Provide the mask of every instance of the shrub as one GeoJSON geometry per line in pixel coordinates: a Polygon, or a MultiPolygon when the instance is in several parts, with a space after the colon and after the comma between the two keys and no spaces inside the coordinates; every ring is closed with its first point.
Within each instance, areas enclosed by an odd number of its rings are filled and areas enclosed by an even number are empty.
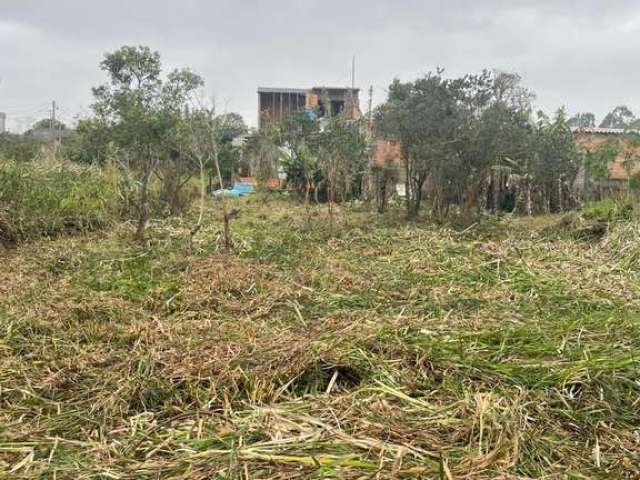
{"type": "Polygon", "coordinates": [[[46,144],[47,143],[36,138],[21,135],[5,134],[0,134],[0,157],[7,158],[20,162],[30,161],[39,156],[46,144]]]}
{"type": "Polygon", "coordinates": [[[584,218],[591,220],[608,223],[618,221],[627,221],[633,219],[634,207],[634,203],[630,197],[621,197],[619,198],[608,198],[600,201],[590,202],[583,207],[582,214],[584,218]]]}
{"type": "Polygon", "coordinates": [[[84,166],[51,158],[47,158],[26,162],[0,159],[0,242],[7,243],[43,236],[52,236],[71,231],[87,231],[103,227],[113,219],[118,207],[118,183],[117,172],[108,166],[104,169],[92,166],[84,166]]]}
{"type": "Polygon", "coordinates": [[[637,172],[632,175],[631,176],[629,180],[629,189],[632,194],[639,195],[640,193],[640,172],[637,172]]]}

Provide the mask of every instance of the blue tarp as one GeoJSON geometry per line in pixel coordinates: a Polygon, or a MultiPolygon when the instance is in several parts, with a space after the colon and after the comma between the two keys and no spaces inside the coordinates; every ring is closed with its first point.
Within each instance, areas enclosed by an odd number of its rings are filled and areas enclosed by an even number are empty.
{"type": "Polygon", "coordinates": [[[254,185],[250,183],[235,182],[233,188],[229,189],[222,189],[213,191],[213,196],[217,197],[222,196],[235,198],[247,195],[251,193],[254,189],[254,185]]]}

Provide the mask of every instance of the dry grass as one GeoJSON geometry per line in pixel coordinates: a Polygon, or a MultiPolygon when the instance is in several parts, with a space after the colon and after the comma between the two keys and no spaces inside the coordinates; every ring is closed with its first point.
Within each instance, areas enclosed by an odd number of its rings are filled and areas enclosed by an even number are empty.
{"type": "Polygon", "coordinates": [[[0,477],[31,479],[374,478],[507,478],[640,478],[640,304],[637,223],[619,225],[601,241],[580,241],[547,226],[558,219],[504,220],[458,232],[452,228],[403,224],[396,211],[379,219],[357,209],[342,209],[333,227],[320,213],[307,220],[303,208],[285,201],[241,200],[242,218],[233,226],[238,249],[230,255],[219,251],[220,225],[213,223],[200,234],[194,252],[187,253],[187,226],[177,222],[154,225],[149,246],[143,250],[129,243],[125,227],[108,232],[26,244],[3,255],[0,294],[0,477]]]}

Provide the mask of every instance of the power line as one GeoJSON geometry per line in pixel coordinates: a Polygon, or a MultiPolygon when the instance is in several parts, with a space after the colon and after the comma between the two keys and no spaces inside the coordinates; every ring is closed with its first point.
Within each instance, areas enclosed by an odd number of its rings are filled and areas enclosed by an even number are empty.
{"type": "Polygon", "coordinates": [[[15,106],[11,106],[3,105],[0,101],[0,108],[4,111],[16,111],[33,110],[40,109],[48,107],[48,103],[44,103],[32,104],[15,106]]]}
{"type": "Polygon", "coordinates": [[[1,111],[8,114],[7,115],[15,117],[16,116],[34,114],[50,113],[50,110],[45,108],[35,109],[12,110],[8,110],[0,108],[0,112],[1,111]]]}

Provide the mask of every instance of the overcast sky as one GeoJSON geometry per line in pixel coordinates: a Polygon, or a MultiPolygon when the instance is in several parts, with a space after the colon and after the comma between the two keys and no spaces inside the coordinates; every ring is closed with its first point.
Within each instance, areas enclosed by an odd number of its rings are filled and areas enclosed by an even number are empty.
{"type": "MultiPolygon", "coordinates": [[[[240,112],[251,126],[257,122],[257,86],[304,88],[319,85],[346,86],[350,84],[351,57],[356,55],[356,84],[365,91],[373,84],[375,104],[385,99],[387,86],[395,76],[407,81],[441,66],[452,76],[488,68],[519,72],[537,97],[536,106],[550,112],[564,104],[570,112],[593,111],[599,119],[615,105],[626,104],[640,115],[640,3],[636,1],[490,0],[475,1],[397,0],[246,0],[0,0],[0,111],[8,112],[11,129],[20,129],[37,118],[46,117],[52,99],[59,102],[61,118],[68,121],[78,114],[87,114],[91,103],[90,88],[105,80],[98,66],[103,54],[125,44],[143,44],[160,51],[166,69],[185,66],[202,75],[221,110],[240,112]]],[[[367,94],[363,92],[362,105],[365,109],[367,94]]]]}

